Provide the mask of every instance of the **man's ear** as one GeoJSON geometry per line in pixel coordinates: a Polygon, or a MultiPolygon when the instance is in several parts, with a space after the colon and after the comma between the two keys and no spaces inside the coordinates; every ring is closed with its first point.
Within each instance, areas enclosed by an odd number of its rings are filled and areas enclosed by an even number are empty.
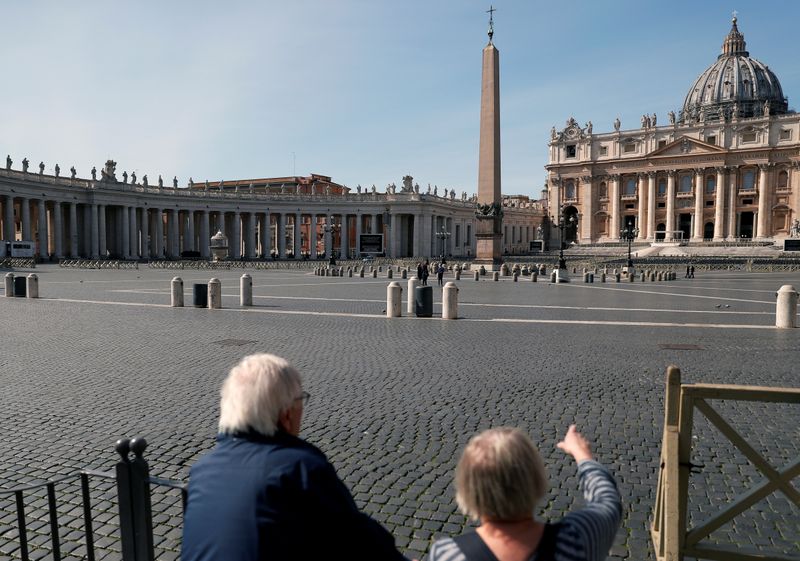
{"type": "Polygon", "coordinates": [[[287,408],[280,413],[278,419],[277,424],[279,428],[286,432],[290,432],[291,426],[291,408],[287,408]]]}

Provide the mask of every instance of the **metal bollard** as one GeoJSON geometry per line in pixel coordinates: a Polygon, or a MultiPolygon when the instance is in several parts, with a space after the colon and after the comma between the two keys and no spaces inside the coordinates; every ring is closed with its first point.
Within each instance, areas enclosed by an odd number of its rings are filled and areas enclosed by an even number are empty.
{"type": "Polygon", "coordinates": [[[477,269],[475,272],[474,270],[474,279],[475,281],[479,281],[480,279],[480,273],[477,269]]]}
{"type": "Polygon", "coordinates": [[[208,305],[209,309],[220,309],[222,306],[221,281],[216,278],[211,278],[208,284],[208,305]]]}
{"type": "Polygon", "coordinates": [[[777,300],[776,303],[776,327],[781,328],[796,328],[796,324],[798,297],[798,293],[792,285],[783,285],[776,293],[777,300]]]}
{"type": "Polygon", "coordinates": [[[590,272],[589,274],[588,272],[589,278],[589,283],[594,283],[594,273],[590,272]]]}
{"type": "Polygon", "coordinates": [[[253,306],[252,285],[252,277],[246,273],[241,276],[240,281],[240,306],[253,306]]]}
{"type": "Polygon", "coordinates": [[[392,279],[393,277],[393,271],[391,267],[389,267],[387,271],[387,277],[388,279],[392,279]]]}
{"type": "Polygon", "coordinates": [[[406,279],[408,278],[408,273],[407,269],[403,269],[401,273],[401,279],[405,280],[406,279]]]}
{"type": "Polygon", "coordinates": [[[589,273],[584,269],[583,277],[584,283],[589,283],[589,273]]]}
{"type": "Polygon", "coordinates": [[[171,307],[184,307],[184,288],[182,279],[179,277],[174,277],[171,281],[171,307]]]}
{"type": "Polygon", "coordinates": [[[378,273],[378,269],[373,269],[372,274],[372,278],[377,278],[378,273]]]}
{"type": "Polygon", "coordinates": [[[362,267],[359,272],[359,274],[360,278],[364,278],[365,274],[364,268],[362,267]]]}
{"type": "Polygon", "coordinates": [[[401,317],[401,300],[402,288],[398,282],[394,281],[387,286],[387,294],[386,315],[388,318],[401,317]]]}
{"type": "Polygon", "coordinates": [[[446,283],[443,290],[442,313],[442,319],[457,319],[458,315],[458,294],[459,290],[455,283],[451,281],[446,283]]]}
{"type": "Polygon", "coordinates": [[[537,270],[535,268],[531,273],[531,281],[533,282],[537,282],[538,276],[537,270]]]}
{"type": "Polygon", "coordinates": [[[35,273],[30,273],[26,278],[26,284],[27,298],[39,298],[38,283],[38,277],[35,273]]]}
{"type": "Polygon", "coordinates": [[[614,274],[615,282],[617,283],[621,282],[621,274],[617,271],[615,271],[614,274]]]}
{"type": "Polygon", "coordinates": [[[351,278],[353,277],[353,270],[350,268],[348,268],[348,277],[351,278]]]}
{"type": "Polygon", "coordinates": [[[606,276],[607,274],[604,269],[604,271],[601,274],[600,278],[600,282],[603,283],[607,282],[606,281],[606,276]]]}
{"type": "Polygon", "coordinates": [[[408,280],[407,287],[408,292],[407,313],[410,315],[414,313],[415,307],[414,298],[415,290],[419,283],[418,278],[412,275],[408,280]]]}
{"type": "Polygon", "coordinates": [[[14,297],[14,274],[9,272],[5,276],[5,297],[14,297]]]}
{"type": "Polygon", "coordinates": [[[513,276],[513,282],[518,282],[519,273],[517,272],[515,272],[513,276]]]}
{"type": "Polygon", "coordinates": [[[643,271],[642,270],[640,277],[640,278],[642,282],[646,281],[646,273],[643,271]]]}
{"type": "Polygon", "coordinates": [[[493,271],[493,281],[499,281],[499,272],[495,271],[494,273],[493,271]]]}

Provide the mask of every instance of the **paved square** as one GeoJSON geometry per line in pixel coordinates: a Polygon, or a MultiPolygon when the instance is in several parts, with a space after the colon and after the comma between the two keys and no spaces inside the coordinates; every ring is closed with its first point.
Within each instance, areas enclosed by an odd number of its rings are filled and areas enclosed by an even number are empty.
{"type": "MultiPolygon", "coordinates": [[[[466,520],[455,511],[451,481],[460,450],[472,434],[489,426],[512,425],[528,430],[541,449],[553,486],[540,515],[555,519],[579,501],[574,467],[554,445],[572,421],[594,442],[596,454],[615,473],[624,499],[625,519],[612,552],[612,558],[653,559],[648,527],[654,503],[663,417],[664,370],[670,362],[682,367],[684,381],[796,387],[800,330],[774,330],[775,292],[783,283],[800,287],[798,274],[697,273],[697,279],[666,282],[551,285],[526,279],[476,282],[467,274],[459,283],[459,320],[384,318],[387,279],[316,277],[308,271],[252,271],[255,307],[243,310],[237,305],[241,271],[73,270],[39,266],[40,301],[0,297],[0,408],[0,488],[42,480],[83,467],[111,469],[115,460],[113,441],[124,436],[144,436],[151,443],[147,453],[153,475],[184,480],[192,463],[213,445],[219,386],[228,369],[245,354],[266,351],[286,357],[298,367],[312,396],[302,434],[327,454],[363,508],[387,526],[408,555],[421,556],[435,536],[460,532],[466,520]],[[224,310],[169,308],[169,280],[181,275],[190,305],[192,283],[221,278],[224,310]]],[[[751,479],[761,481],[753,467],[699,419],[692,463],[705,466],[691,478],[691,517],[698,521],[734,498],[751,479]]],[[[718,407],[776,467],[783,467],[800,454],[800,411],[795,407],[738,403],[718,407]]],[[[711,535],[716,540],[750,541],[752,546],[796,555],[800,544],[800,511],[780,494],[772,494],[736,521],[711,535]]],[[[160,559],[176,558],[180,535],[180,509],[174,494],[154,497],[160,559]]],[[[96,483],[98,542],[107,558],[116,558],[115,518],[107,483],[96,483]]],[[[12,496],[0,496],[0,561],[19,555],[12,496]]],[[[33,559],[46,555],[46,504],[39,495],[28,515],[29,530],[36,536],[33,559]]],[[[69,559],[83,555],[77,531],[64,538],[69,559]]],[[[59,513],[77,520],[80,516],[72,502],[60,506],[59,513]]],[[[436,314],[442,293],[434,286],[436,314]]]]}

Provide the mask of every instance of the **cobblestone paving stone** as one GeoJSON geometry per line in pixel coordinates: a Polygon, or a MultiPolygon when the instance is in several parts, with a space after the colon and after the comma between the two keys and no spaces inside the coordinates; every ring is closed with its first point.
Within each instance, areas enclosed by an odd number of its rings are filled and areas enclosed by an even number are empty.
{"type": "MultiPolygon", "coordinates": [[[[183,271],[188,305],[192,282],[222,279],[225,311],[168,308],[170,271],[86,271],[39,267],[40,301],[0,297],[0,408],[0,488],[38,481],[85,467],[111,470],[115,461],[113,442],[123,436],[145,436],[150,444],[147,455],[154,476],[184,480],[192,463],[213,445],[219,386],[229,367],[245,354],[268,350],[297,364],[313,397],[304,418],[303,435],[325,451],[361,506],[393,532],[400,547],[409,555],[421,556],[436,537],[461,532],[467,522],[455,509],[451,481],[459,452],[473,433],[490,426],[513,425],[528,430],[541,449],[553,487],[542,505],[541,516],[553,520],[580,503],[574,466],[554,447],[569,423],[575,422],[593,442],[598,458],[615,472],[625,503],[625,520],[612,550],[611,558],[653,559],[648,527],[655,495],[663,413],[663,376],[668,363],[681,365],[685,382],[797,386],[798,330],[685,327],[684,323],[767,326],[774,322],[774,292],[781,284],[800,282],[795,274],[710,273],[689,282],[554,286],[526,281],[476,282],[466,275],[459,284],[463,321],[384,317],[387,279],[317,277],[302,271],[255,271],[255,312],[238,309],[238,272],[183,271]],[[699,350],[669,350],[667,344],[698,345],[699,350]],[[599,323],[532,323],[543,320],[599,323]],[[128,307],[94,302],[128,302],[128,307]]],[[[753,467],[697,414],[692,462],[705,467],[690,479],[690,519],[702,520],[761,478],[753,467]]],[[[779,469],[800,454],[800,410],[775,404],[720,404],[717,409],[779,469]]],[[[800,511],[781,494],[773,494],[712,535],[711,541],[742,543],[796,556],[800,543],[800,511]]],[[[180,540],[180,500],[176,491],[157,489],[154,496],[155,539],[160,559],[176,559],[180,540]]],[[[120,559],[113,488],[105,481],[93,481],[96,542],[102,559],[120,559]]],[[[85,554],[76,482],[59,485],[64,557],[79,560],[85,554]]],[[[46,496],[41,492],[25,499],[34,559],[49,555],[46,496]]],[[[0,497],[0,560],[19,558],[13,497],[0,497]]]]}

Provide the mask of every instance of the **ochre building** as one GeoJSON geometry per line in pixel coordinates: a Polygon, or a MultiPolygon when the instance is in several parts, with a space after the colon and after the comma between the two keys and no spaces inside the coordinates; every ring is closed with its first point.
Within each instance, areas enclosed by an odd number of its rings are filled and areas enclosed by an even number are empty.
{"type": "Polygon", "coordinates": [[[550,215],[577,218],[576,226],[565,230],[566,242],[594,243],[619,241],[622,229],[628,226],[638,229],[638,239],[651,241],[683,239],[689,242],[747,240],[777,241],[789,236],[800,205],[800,114],[790,110],[777,76],[763,63],[750,57],[735,17],[717,60],[693,82],[677,115],[671,110],[662,125],[655,115],[643,115],[638,129],[622,129],[618,118],[611,132],[594,133],[591,121],[582,126],[571,117],[562,130],[552,129],[549,151],[547,194],[550,215]]]}

